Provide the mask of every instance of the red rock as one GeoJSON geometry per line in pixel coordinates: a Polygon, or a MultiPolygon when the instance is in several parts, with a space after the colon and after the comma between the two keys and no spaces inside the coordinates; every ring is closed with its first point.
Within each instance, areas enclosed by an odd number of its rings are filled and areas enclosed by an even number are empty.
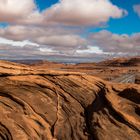
{"type": "Polygon", "coordinates": [[[74,140],[140,140],[140,86],[133,84],[113,84],[87,74],[68,72],[62,72],[54,70],[41,70],[32,69],[28,66],[19,65],[14,63],[0,62],[0,136],[0,140],[74,140]]]}

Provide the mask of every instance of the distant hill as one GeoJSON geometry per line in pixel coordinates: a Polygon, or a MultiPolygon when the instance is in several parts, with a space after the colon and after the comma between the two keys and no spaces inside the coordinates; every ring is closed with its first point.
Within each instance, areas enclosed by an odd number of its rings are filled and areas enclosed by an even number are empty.
{"type": "Polygon", "coordinates": [[[62,68],[66,65],[62,63],[53,62],[45,60],[41,60],[43,61],[37,61],[30,64],[30,66],[31,66],[38,69],[45,69],[49,68],[58,69],[62,68]]]}
{"type": "Polygon", "coordinates": [[[131,58],[117,58],[110,60],[106,60],[98,63],[97,65],[104,66],[120,66],[118,67],[123,66],[123,67],[132,66],[140,66],[140,57],[135,57],[131,58]]]}
{"type": "Polygon", "coordinates": [[[56,62],[52,62],[47,60],[15,60],[12,62],[15,62],[23,64],[29,65],[34,68],[41,69],[46,69],[50,68],[57,69],[77,69],[90,70],[94,69],[98,67],[127,67],[136,66],[140,66],[140,57],[134,57],[130,58],[116,58],[108,60],[102,61],[98,63],[93,62],[91,63],[92,62],[88,63],[90,62],[85,63],[69,64],[60,63],[56,62]]]}

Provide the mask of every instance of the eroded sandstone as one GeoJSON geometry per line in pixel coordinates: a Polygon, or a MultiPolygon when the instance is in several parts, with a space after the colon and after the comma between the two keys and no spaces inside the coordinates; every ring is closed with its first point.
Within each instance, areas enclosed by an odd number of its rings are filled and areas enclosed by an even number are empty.
{"type": "Polygon", "coordinates": [[[0,65],[0,136],[0,140],[71,140],[140,140],[140,89],[139,85],[131,84],[113,84],[89,75],[75,72],[64,72],[53,70],[41,70],[32,69],[28,66],[20,65],[13,63],[8,63],[7,61],[6,65],[0,65]]]}

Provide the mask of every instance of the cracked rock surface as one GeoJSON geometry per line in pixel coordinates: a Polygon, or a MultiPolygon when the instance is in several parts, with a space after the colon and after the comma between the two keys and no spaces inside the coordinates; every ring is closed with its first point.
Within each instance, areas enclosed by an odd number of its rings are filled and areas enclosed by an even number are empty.
{"type": "Polygon", "coordinates": [[[139,85],[121,84],[113,84],[102,80],[95,77],[80,73],[75,73],[46,70],[41,71],[32,69],[30,67],[2,61],[0,64],[0,140],[140,140],[140,89],[139,85]]]}

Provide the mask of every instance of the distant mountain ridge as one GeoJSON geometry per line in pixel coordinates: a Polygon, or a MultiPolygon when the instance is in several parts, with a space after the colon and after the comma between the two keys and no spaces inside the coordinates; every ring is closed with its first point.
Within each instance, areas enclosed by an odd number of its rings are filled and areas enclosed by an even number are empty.
{"type": "Polygon", "coordinates": [[[115,58],[110,60],[106,60],[98,63],[97,65],[108,66],[125,66],[123,67],[128,66],[140,66],[140,57],[134,57],[130,58],[115,58]]]}

